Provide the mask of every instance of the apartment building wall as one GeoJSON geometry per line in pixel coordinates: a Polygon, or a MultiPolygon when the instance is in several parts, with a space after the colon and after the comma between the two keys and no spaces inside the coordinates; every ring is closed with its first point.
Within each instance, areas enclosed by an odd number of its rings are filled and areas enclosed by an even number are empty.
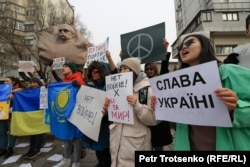
{"type": "Polygon", "coordinates": [[[179,44],[179,40],[182,35],[194,32],[203,31],[209,32],[211,40],[212,38],[216,52],[219,59],[223,60],[232,50],[235,46],[249,42],[249,38],[245,37],[245,19],[250,12],[250,0],[175,0],[176,22],[176,27],[177,37],[176,41],[172,44],[173,57],[177,57],[177,49],[176,49],[179,44]]]}

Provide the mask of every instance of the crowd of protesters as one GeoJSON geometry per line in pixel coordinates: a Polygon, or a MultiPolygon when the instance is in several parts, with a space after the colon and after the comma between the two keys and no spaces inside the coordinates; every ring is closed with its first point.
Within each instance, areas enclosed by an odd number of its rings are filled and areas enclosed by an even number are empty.
{"type": "MultiPolygon", "coordinates": [[[[226,127],[189,125],[181,123],[176,123],[176,135],[173,142],[172,139],[169,121],[156,121],[155,108],[157,101],[157,95],[154,95],[149,83],[149,79],[169,72],[168,67],[170,53],[166,51],[166,60],[161,63],[161,72],[158,72],[158,68],[155,63],[149,63],[145,64],[144,72],[141,68],[141,62],[140,58],[126,58],[122,60],[119,68],[114,65],[110,52],[106,51],[107,59],[109,63],[97,61],[90,62],[85,74],[81,71],[77,71],[77,65],[73,62],[65,62],[62,69],[63,78],[62,79],[57,76],[56,72],[52,70],[52,74],[57,82],[71,82],[74,86],[79,88],[83,85],[105,91],[105,77],[117,73],[133,72],[133,93],[126,97],[127,103],[133,108],[134,120],[134,125],[109,121],[108,116],[109,99],[106,99],[103,105],[102,117],[99,137],[98,141],[94,141],[78,130],[79,136],[71,140],[64,141],[64,146],[63,159],[53,167],[71,166],[74,167],[79,167],[82,148],[84,147],[95,151],[98,161],[97,167],[105,167],[134,166],[135,156],[135,151],[163,151],[165,146],[174,143],[174,150],[203,151],[207,151],[226,150],[230,151],[241,150],[250,150],[250,121],[245,118],[250,118],[250,98],[249,96],[250,88],[239,84],[250,85],[250,75],[246,75],[246,72],[250,72],[250,69],[237,65],[239,61],[237,57],[228,56],[223,63],[216,58],[214,49],[209,38],[201,34],[191,34],[184,37],[178,49],[178,57],[180,64],[179,69],[185,69],[208,62],[216,61],[221,79],[222,87],[214,90],[215,94],[226,106],[232,122],[232,127],[224,128],[226,127]],[[140,99],[140,94],[142,90],[146,94],[145,99],[140,99]],[[72,164],[70,156],[73,149],[74,160],[72,164]]],[[[13,155],[13,148],[15,144],[16,137],[10,134],[10,127],[11,115],[8,120],[0,120],[0,156],[7,158],[13,155]]],[[[30,135],[30,149],[22,158],[32,159],[40,154],[40,150],[44,134],[30,135]]],[[[5,84],[12,84],[13,88],[10,96],[10,108],[16,92],[26,90],[16,77],[5,77],[5,84]]],[[[43,85],[43,79],[35,73],[29,81],[29,88],[36,88],[43,85]]],[[[250,14],[246,19],[246,34],[250,35],[250,14]]],[[[168,44],[166,39],[163,39],[163,43],[167,50],[168,44]]]]}

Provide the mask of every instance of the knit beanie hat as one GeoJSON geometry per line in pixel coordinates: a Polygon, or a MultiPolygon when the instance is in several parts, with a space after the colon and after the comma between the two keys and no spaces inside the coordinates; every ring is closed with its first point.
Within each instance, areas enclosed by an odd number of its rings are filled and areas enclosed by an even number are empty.
{"type": "Polygon", "coordinates": [[[64,65],[69,67],[73,72],[75,72],[77,68],[76,64],[73,62],[65,62],[64,65]]]}
{"type": "Polygon", "coordinates": [[[141,71],[141,63],[140,65],[141,61],[140,58],[136,57],[132,57],[134,58],[128,58],[124,59],[121,63],[121,66],[124,65],[128,67],[138,76],[141,71]]]}
{"type": "Polygon", "coordinates": [[[40,81],[41,80],[36,77],[34,77],[30,79],[29,82],[29,83],[33,83],[31,82],[36,83],[40,86],[42,86],[44,84],[40,81]]]}

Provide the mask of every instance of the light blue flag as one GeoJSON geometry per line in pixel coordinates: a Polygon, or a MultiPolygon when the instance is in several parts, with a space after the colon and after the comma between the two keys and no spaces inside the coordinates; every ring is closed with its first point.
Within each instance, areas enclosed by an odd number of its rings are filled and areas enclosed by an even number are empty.
{"type": "Polygon", "coordinates": [[[11,95],[12,89],[12,84],[0,84],[0,99],[1,103],[3,101],[9,101],[10,100],[9,97],[10,93],[11,95]]]}
{"type": "Polygon", "coordinates": [[[67,120],[74,108],[76,101],[76,95],[79,88],[74,87],[71,82],[56,82],[58,83],[53,83],[48,86],[48,108],[46,111],[47,117],[47,122],[51,123],[50,124],[51,133],[53,133],[58,139],[65,140],[73,140],[71,139],[82,137],[82,133],[79,131],[77,127],[76,127],[67,120]]]}

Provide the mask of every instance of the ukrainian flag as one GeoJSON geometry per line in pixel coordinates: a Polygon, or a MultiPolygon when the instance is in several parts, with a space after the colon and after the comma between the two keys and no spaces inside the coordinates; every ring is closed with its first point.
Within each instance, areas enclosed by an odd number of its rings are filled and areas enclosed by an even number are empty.
{"type": "Polygon", "coordinates": [[[12,90],[12,84],[1,84],[0,87],[0,120],[7,120],[9,119],[9,115],[10,101],[9,95],[11,94],[12,90]]]}
{"type": "Polygon", "coordinates": [[[46,133],[50,132],[49,126],[44,123],[44,110],[40,109],[39,110],[40,98],[40,88],[37,88],[33,89],[29,89],[18,92],[17,91],[14,95],[13,107],[11,125],[11,134],[15,136],[19,136],[32,135],[46,133]]]}

